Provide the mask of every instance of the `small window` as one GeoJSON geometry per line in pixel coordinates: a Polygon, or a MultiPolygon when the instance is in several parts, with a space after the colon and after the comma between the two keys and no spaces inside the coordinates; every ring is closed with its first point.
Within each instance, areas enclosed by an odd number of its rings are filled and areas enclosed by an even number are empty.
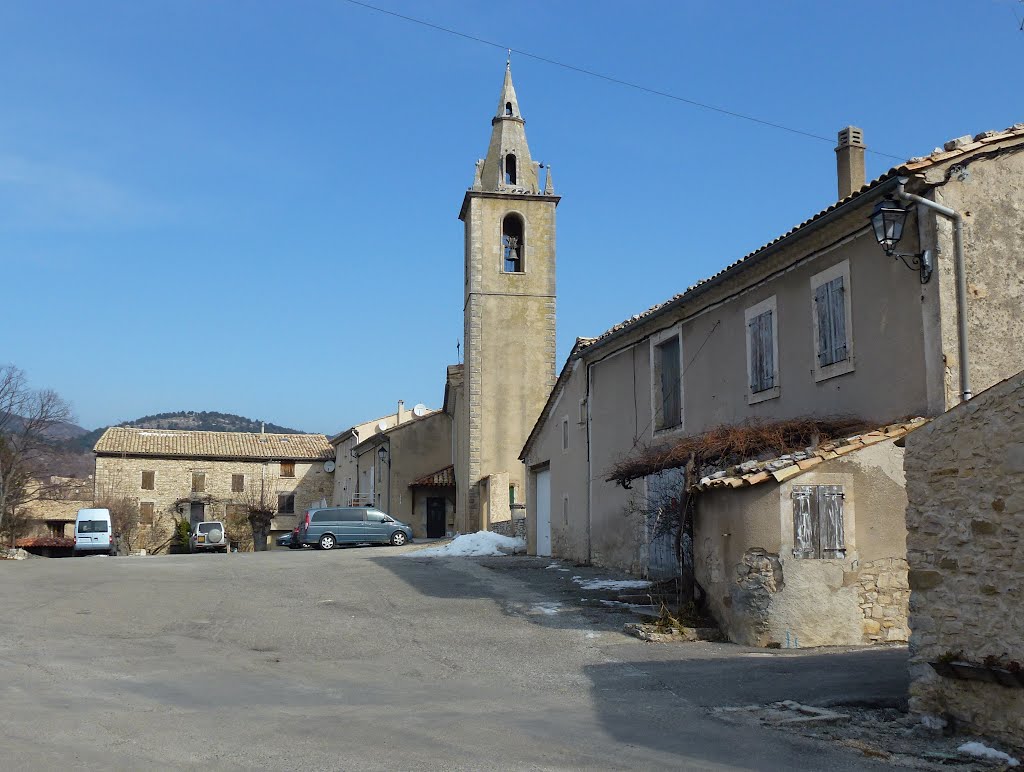
{"type": "Polygon", "coordinates": [[[655,347],[655,360],[656,380],[654,385],[656,393],[655,406],[655,426],[658,430],[674,428],[682,424],[682,393],[680,354],[680,340],[678,335],[673,335],[655,347]]]}
{"type": "Polygon", "coordinates": [[[562,450],[567,451],[569,447],[569,427],[567,418],[563,418],[562,423],[561,429],[562,439],[562,450]]]}
{"type": "Polygon", "coordinates": [[[245,482],[245,474],[232,474],[232,492],[244,492],[245,482]]]}
{"type": "Polygon", "coordinates": [[[509,505],[512,506],[516,504],[516,487],[514,484],[510,484],[508,489],[509,491],[509,505]]]}
{"type": "Polygon", "coordinates": [[[844,523],[844,492],[842,486],[828,485],[793,486],[794,557],[806,559],[844,559],[846,554],[844,523]]]}
{"type": "Polygon", "coordinates": [[[191,488],[192,492],[197,493],[205,492],[205,485],[206,477],[205,473],[195,472],[192,475],[192,486],[191,488]]]}
{"type": "Polygon", "coordinates": [[[278,495],[278,514],[294,514],[295,510],[295,493],[282,493],[278,495]]]}
{"type": "Polygon", "coordinates": [[[525,248],[524,228],[522,219],[518,215],[510,214],[503,219],[502,226],[503,271],[507,273],[519,273],[523,271],[523,260],[525,248]]]}
{"type": "Polygon", "coordinates": [[[154,490],[155,486],[155,471],[142,471],[141,490],[154,490]]]}
{"type": "Polygon", "coordinates": [[[748,402],[753,404],[780,396],[779,381],[776,299],[774,295],[745,310],[746,332],[747,369],[749,389],[748,402]]]}
{"type": "Polygon", "coordinates": [[[505,184],[510,185],[517,185],[516,162],[516,156],[510,153],[505,156],[505,184]]]}
{"type": "Polygon", "coordinates": [[[108,530],[108,522],[105,520],[83,520],[78,522],[78,533],[106,533],[108,530]]]}
{"type": "Polygon", "coordinates": [[[342,510],[338,519],[343,522],[360,522],[365,520],[366,510],[351,508],[342,510]]]}
{"type": "Polygon", "coordinates": [[[140,524],[145,525],[152,525],[154,521],[154,502],[140,502],[139,506],[140,518],[140,524]]]}
{"type": "Polygon", "coordinates": [[[387,522],[388,518],[384,513],[373,510],[366,511],[366,522],[381,523],[387,522]]]}
{"type": "Polygon", "coordinates": [[[295,477],[295,461],[282,461],[280,464],[280,477],[295,477]]]}
{"type": "Polygon", "coordinates": [[[513,116],[513,108],[511,102],[506,102],[505,107],[505,115],[510,117],[513,116]]]}

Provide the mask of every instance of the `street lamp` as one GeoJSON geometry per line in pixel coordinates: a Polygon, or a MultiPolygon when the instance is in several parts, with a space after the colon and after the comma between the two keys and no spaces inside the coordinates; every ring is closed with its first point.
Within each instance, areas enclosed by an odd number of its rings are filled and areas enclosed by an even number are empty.
{"type": "Polygon", "coordinates": [[[919,271],[921,285],[930,281],[933,270],[933,265],[930,251],[926,250],[919,254],[896,253],[896,246],[901,240],[909,208],[905,208],[891,198],[885,198],[878,202],[869,218],[873,229],[876,240],[888,256],[897,257],[910,269],[919,271]]]}
{"type": "MultiPolygon", "coordinates": [[[[956,295],[958,346],[959,361],[958,365],[961,394],[964,401],[970,400],[973,396],[969,378],[968,356],[969,352],[966,313],[966,272],[963,239],[963,216],[955,210],[919,195],[908,192],[905,188],[910,178],[896,177],[896,199],[924,207],[949,220],[952,224],[953,260],[956,295]]],[[[887,255],[898,257],[910,268],[919,267],[921,284],[928,283],[933,270],[932,254],[928,249],[918,255],[895,253],[895,247],[901,238],[908,209],[903,209],[893,198],[886,198],[878,203],[869,218],[877,241],[885,250],[887,255]],[[912,263],[908,263],[906,258],[911,258],[912,263]]]]}
{"type": "Polygon", "coordinates": [[[386,447],[382,445],[378,450],[378,455],[379,459],[382,464],[386,463],[388,459],[388,451],[386,447]]]}

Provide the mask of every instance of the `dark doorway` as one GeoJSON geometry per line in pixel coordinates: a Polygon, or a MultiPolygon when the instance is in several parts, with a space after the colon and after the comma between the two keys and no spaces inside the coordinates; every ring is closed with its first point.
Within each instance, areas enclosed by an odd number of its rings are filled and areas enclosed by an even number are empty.
{"type": "Polygon", "coordinates": [[[191,528],[194,532],[198,524],[205,521],[205,504],[200,502],[192,502],[190,506],[190,522],[191,528]]]}
{"type": "Polygon", "coordinates": [[[438,497],[427,497],[427,513],[426,534],[428,538],[437,538],[445,536],[445,499],[438,497]]]}

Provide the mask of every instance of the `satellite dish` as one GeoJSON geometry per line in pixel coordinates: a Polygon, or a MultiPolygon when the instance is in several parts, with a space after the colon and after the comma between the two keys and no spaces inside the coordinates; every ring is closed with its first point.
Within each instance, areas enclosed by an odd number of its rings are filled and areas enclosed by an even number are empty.
{"type": "Polygon", "coordinates": [[[331,473],[335,471],[336,465],[334,461],[329,460],[324,463],[323,468],[324,472],[331,473]]]}
{"type": "Polygon", "coordinates": [[[427,409],[425,405],[421,403],[419,403],[414,406],[413,411],[414,416],[419,417],[426,415],[427,409]]]}
{"type": "Polygon", "coordinates": [[[385,420],[380,420],[377,425],[377,430],[381,432],[387,430],[388,426],[388,422],[385,420]]]}

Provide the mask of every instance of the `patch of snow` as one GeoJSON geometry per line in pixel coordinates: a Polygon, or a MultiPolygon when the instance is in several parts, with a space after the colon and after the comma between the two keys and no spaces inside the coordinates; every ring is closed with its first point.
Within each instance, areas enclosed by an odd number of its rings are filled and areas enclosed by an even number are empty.
{"type": "Polygon", "coordinates": [[[555,615],[561,610],[562,606],[560,603],[541,603],[534,606],[531,610],[534,613],[542,613],[548,615],[555,615]]]}
{"type": "Polygon", "coordinates": [[[561,570],[559,564],[554,563],[545,567],[545,570],[551,570],[556,569],[561,570]]]}
{"type": "Polygon", "coordinates": [[[586,638],[589,639],[594,639],[599,637],[599,633],[597,633],[592,631],[586,633],[586,638]]]}
{"type": "Polygon", "coordinates": [[[958,750],[962,753],[972,756],[1005,763],[1010,767],[1016,767],[1021,764],[1016,758],[1012,757],[1005,753],[986,746],[979,742],[969,742],[959,746],[958,750]]]}
{"type": "Polygon", "coordinates": [[[569,572],[569,569],[561,568],[556,569],[561,572],[569,572]]]}
{"type": "Polygon", "coordinates": [[[926,714],[921,716],[921,722],[928,730],[938,731],[944,729],[947,725],[947,721],[940,717],[926,714]]]}
{"type": "Polygon", "coordinates": [[[644,580],[609,580],[597,579],[585,580],[581,577],[576,576],[572,579],[579,584],[583,590],[607,590],[630,589],[640,589],[649,587],[652,582],[644,580]]]}
{"type": "Polygon", "coordinates": [[[447,544],[439,547],[433,547],[406,553],[405,555],[415,557],[455,557],[478,556],[502,556],[516,551],[525,549],[526,545],[522,538],[514,538],[491,532],[481,531],[475,533],[460,535],[447,544]]]}

